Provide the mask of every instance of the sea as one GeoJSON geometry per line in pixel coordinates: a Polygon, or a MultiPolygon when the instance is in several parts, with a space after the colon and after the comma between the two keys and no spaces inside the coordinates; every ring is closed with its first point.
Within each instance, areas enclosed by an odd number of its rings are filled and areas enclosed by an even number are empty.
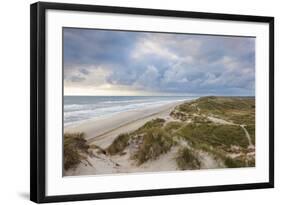
{"type": "Polygon", "coordinates": [[[199,97],[193,96],[64,96],[64,126],[66,127],[75,124],[79,124],[90,119],[105,117],[126,111],[141,109],[146,108],[156,107],[170,103],[175,102],[190,100],[195,99],[199,97]]]}

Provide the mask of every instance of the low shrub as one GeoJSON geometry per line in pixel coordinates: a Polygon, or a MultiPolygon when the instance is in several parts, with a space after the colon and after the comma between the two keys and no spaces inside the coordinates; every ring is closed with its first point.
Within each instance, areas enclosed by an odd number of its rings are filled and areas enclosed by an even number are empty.
{"type": "Polygon", "coordinates": [[[240,158],[234,159],[233,159],[229,157],[227,157],[224,162],[225,166],[229,168],[236,168],[247,167],[247,165],[245,161],[246,160],[238,159],[240,158]]]}
{"type": "Polygon", "coordinates": [[[176,161],[178,166],[181,170],[192,169],[200,169],[200,162],[195,155],[192,150],[186,147],[179,150],[177,154],[176,161]]]}
{"type": "Polygon", "coordinates": [[[123,134],[120,134],[106,150],[107,150],[107,154],[108,153],[111,155],[119,154],[123,152],[124,149],[128,146],[128,142],[130,138],[130,135],[127,133],[123,134]]]}
{"type": "Polygon", "coordinates": [[[89,154],[88,150],[89,148],[89,144],[88,146],[87,142],[84,137],[84,133],[65,133],[64,136],[64,169],[67,170],[71,168],[75,168],[81,161],[81,160],[86,158],[84,157],[89,154]]]}
{"type": "Polygon", "coordinates": [[[157,158],[160,155],[169,151],[173,144],[173,141],[169,133],[160,128],[152,128],[143,133],[141,142],[138,149],[133,156],[133,159],[135,159],[139,165],[151,159],[153,160],[157,158]]]}
{"type": "Polygon", "coordinates": [[[182,122],[172,121],[170,122],[169,122],[165,125],[164,129],[168,132],[171,132],[176,130],[180,128],[181,126],[182,128],[183,123],[182,122]]]}
{"type": "Polygon", "coordinates": [[[153,128],[159,128],[163,126],[165,122],[165,119],[160,118],[156,118],[156,119],[151,120],[147,122],[141,127],[136,131],[140,132],[153,128]]]}
{"type": "Polygon", "coordinates": [[[181,130],[178,130],[177,134],[190,142],[194,145],[201,144],[207,144],[214,147],[223,147],[228,148],[232,145],[236,145],[238,146],[245,147],[244,148],[248,146],[248,141],[246,137],[244,132],[240,126],[232,125],[225,125],[205,124],[189,124],[179,129],[181,130]]]}

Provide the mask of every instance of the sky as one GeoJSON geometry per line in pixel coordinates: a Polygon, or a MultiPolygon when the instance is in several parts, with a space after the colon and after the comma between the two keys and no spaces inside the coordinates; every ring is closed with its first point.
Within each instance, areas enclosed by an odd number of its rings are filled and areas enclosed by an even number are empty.
{"type": "Polygon", "coordinates": [[[226,95],[252,96],[255,95],[255,38],[251,37],[218,36],[210,35],[180,34],[141,32],[119,31],[107,30],[64,28],[63,32],[64,48],[64,95],[132,96],[138,95],[143,96],[154,95],[161,96],[170,95],[183,96],[226,95]]]}

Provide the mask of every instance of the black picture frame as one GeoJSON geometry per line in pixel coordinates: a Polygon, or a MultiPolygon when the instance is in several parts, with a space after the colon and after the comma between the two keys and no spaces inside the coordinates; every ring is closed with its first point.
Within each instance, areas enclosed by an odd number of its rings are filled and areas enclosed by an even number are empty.
{"type": "Polygon", "coordinates": [[[151,9],[118,7],[89,5],[75,4],[38,2],[31,5],[30,10],[30,199],[35,202],[39,203],[84,200],[91,200],[115,198],[150,196],[159,195],[182,194],[204,192],[212,192],[236,190],[256,189],[265,188],[274,188],[274,18],[272,17],[210,13],[151,9]],[[260,22],[269,24],[269,117],[269,181],[261,183],[237,184],[233,184],[216,186],[209,186],[186,188],[176,188],[152,190],[124,191],[120,192],[95,193],[67,195],[51,196],[46,196],[46,167],[45,163],[46,139],[45,133],[46,133],[45,123],[46,111],[46,100],[45,93],[46,85],[45,76],[46,70],[45,65],[46,61],[45,57],[46,13],[47,9],[74,11],[98,12],[103,13],[116,13],[132,15],[141,15],[175,17],[186,18],[225,20],[234,21],[260,22]]]}

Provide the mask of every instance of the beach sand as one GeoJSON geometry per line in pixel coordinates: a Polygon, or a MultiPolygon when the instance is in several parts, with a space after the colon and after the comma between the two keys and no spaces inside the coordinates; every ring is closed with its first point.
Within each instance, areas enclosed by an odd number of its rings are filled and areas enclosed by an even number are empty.
{"type": "Polygon", "coordinates": [[[117,114],[103,118],[89,120],[85,122],[78,125],[69,126],[65,128],[64,132],[84,132],[86,136],[85,137],[89,143],[93,143],[103,148],[108,147],[119,134],[126,133],[137,129],[149,121],[156,118],[162,118],[169,122],[170,117],[169,115],[172,110],[179,104],[183,103],[183,101],[179,102],[176,102],[156,107],[134,110],[128,111],[117,114]]]}

